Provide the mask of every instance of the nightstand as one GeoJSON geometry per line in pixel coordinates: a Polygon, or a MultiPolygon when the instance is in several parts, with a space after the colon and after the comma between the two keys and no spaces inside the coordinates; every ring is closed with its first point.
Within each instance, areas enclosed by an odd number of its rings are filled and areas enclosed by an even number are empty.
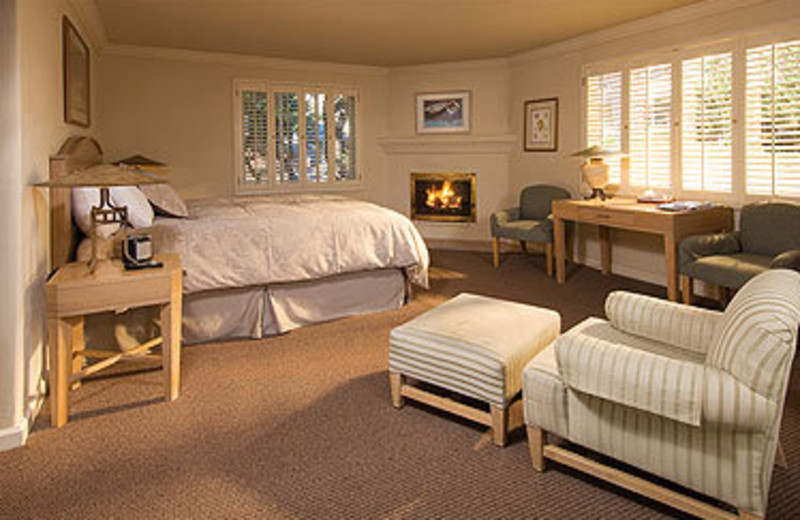
{"type": "Polygon", "coordinates": [[[159,268],[126,271],[119,260],[101,261],[91,274],[86,263],[71,263],[61,267],[46,284],[46,293],[50,357],[49,377],[51,409],[51,425],[61,428],[68,420],[68,396],[70,385],[77,386],[83,378],[110,366],[124,358],[150,356],[147,351],[162,344],[162,359],[166,398],[170,402],[179,396],[182,301],[182,271],[178,254],[155,255],[164,265],[159,268]],[[156,305],[160,307],[162,336],[149,341],[123,353],[85,350],[83,329],[85,315],[107,311],[121,311],[133,308],[156,305]],[[101,359],[91,365],[83,366],[86,358],[101,359]]]}

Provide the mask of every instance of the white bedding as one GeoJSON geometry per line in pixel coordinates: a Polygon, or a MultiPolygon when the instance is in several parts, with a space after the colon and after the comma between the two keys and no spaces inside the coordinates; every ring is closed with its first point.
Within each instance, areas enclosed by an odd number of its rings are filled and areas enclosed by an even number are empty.
{"type": "Polygon", "coordinates": [[[378,205],[339,196],[303,194],[227,199],[208,199],[189,202],[190,219],[157,218],[152,228],[155,252],[178,252],[185,270],[184,291],[190,293],[215,289],[252,286],[315,279],[346,273],[385,268],[404,268],[411,281],[426,287],[429,258],[426,245],[411,221],[403,215],[378,205]]]}

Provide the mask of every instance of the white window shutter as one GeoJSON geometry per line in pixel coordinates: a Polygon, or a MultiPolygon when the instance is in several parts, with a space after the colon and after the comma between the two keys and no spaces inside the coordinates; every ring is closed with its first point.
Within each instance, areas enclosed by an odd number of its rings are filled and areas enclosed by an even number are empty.
{"type": "Polygon", "coordinates": [[[269,180],[268,169],[268,146],[269,142],[268,123],[267,94],[266,90],[253,87],[240,87],[238,91],[238,99],[240,110],[241,137],[240,146],[241,182],[246,185],[260,185],[267,184],[269,180]]]}
{"type": "MultiPolygon", "coordinates": [[[[589,76],[586,80],[586,146],[596,145],[609,150],[616,151],[622,151],[622,72],[612,72],[611,73],[589,76]]],[[[604,160],[609,166],[609,173],[610,181],[614,183],[621,183],[621,162],[619,158],[612,158],[604,160]]]]}
{"type": "Polygon", "coordinates": [[[800,197],[800,40],[747,49],[746,114],[746,190],[748,195],[800,197]]]}
{"type": "Polygon", "coordinates": [[[280,90],[273,93],[275,115],[274,119],[275,161],[275,180],[277,184],[296,183],[301,181],[300,171],[301,159],[303,152],[301,144],[300,97],[297,92],[280,90]]]}
{"type": "Polygon", "coordinates": [[[732,83],[732,56],[730,52],[684,60],[682,66],[682,145],[681,154],[683,190],[732,193],[733,116],[732,83]]]}
{"type": "Polygon", "coordinates": [[[666,63],[632,69],[630,73],[629,100],[629,168],[630,182],[631,186],[669,188],[671,183],[671,153],[672,67],[670,63],[666,63]]]}
{"type": "Polygon", "coordinates": [[[335,181],[357,181],[356,164],[356,108],[357,98],[355,94],[337,93],[334,97],[333,107],[334,131],[335,181]]]}

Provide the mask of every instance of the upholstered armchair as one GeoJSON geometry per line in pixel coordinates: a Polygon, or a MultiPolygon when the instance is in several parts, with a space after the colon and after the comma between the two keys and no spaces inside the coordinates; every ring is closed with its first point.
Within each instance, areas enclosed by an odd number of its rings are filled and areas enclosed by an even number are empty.
{"type": "Polygon", "coordinates": [[[643,477],[635,476],[547,440],[549,433],[736,507],[743,518],[759,518],[765,515],[788,381],[800,324],[800,273],[785,269],[773,269],[755,276],[740,289],[723,313],[625,292],[612,292],[605,302],[607,320],[590,318],[571,329],[530,361],[523,373],[523,403],[533,467],[542,472],[546,459],[552,459],[703,518],[731,518],[735,517],[701,499],[685,495],[643,477]]]}
{"type": "Polygon", "coordinates": [[[800,270],[800,204],[787,202],[763,202],[745,206],[742,210],[740,222],[740,231],[719,234],[690,236],[682,241],[679,248],[681,283],[684,303],[692,303],[693,280],[698,279],[723,289],[723,294],[729,289],[737,290],[754,276],[770,268],[787,268],[800,270]]]}
{"type": "Polygon", "coordinates": [[[496,212],[491,215],[491,231],[493,239],[493,264],[495,268],[499,268],[501,238],[519,241],[523,251],[527,250],[526,246],[527,242],[541,243],[545,244],[548,277],[553,275],[553,227],[551,215],[551,204],[553,200],[566,199],[572,197],[568,191],[560,187],[547,185],[533,185],[523,189],[520,195],[520,202],[519,206],[496,212]]]}

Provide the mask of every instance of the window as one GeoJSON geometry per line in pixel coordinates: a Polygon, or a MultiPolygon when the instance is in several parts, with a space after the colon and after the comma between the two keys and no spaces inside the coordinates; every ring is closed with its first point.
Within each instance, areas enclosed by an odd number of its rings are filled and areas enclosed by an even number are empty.
{"type": "MultiPolygon", "coordinates": [[[[586,80],[586,99],[587,113],[586,120],[587,146],[596,145],[608,150],[622,152],[622,75],[619,71],[611,73],[591,76],[586,80]]],[[[605,161],[609,166],[609,175],[611,182],[617,183],[621,182],[620,158],[610,158],[605,161]]]]}
{"type": "Polygon", "coordinates": [[[682,74],[682,186],[684,190],[731,193],[732,189],[733,118],[732,89],[732,53],[723,53],[684,60],[682,74]]]}
{"type": "MultiPolygon", "coordinates": [[[[628,157],[620,162],[610,161],[612,182],[620,182],[623,191],[638,192],[649,187],[670,190],[675,196],[699,197],[742,203],[754,197],[800,197],[800,40],[750,43],[749,36],[707,46],[637,58],[635,62],[594,64],[586,67],[584,120],[585,146],[598,145],[625,153],[628,157]]],[[[769,38],[766,32],[753,38],[769,38]]]]}
{"type": "Polygon", "coordinates": [[[786,43],[747,49],[746,150],[746,190],[748,194],[759,195],[800,197],[800,40],[786,43]]]}
{"type": "Polygon", "coordinates": [[[237,112],[236,125],[239,162],[236,182],[237,192],[257,191],[267,189],[288,189],[344,186],[358,182],[355,127],[356,119],[357,93],[346,89],[275,85],[239,81],[235,90],[237,112]]]}
{"type": "Polygon", "coordinates": [[[665,188],[670,186],[671,162],[671,117],[672,71],[670,63],[632,69],[630,73],[629,158],[630,185],[665,188]]]}

